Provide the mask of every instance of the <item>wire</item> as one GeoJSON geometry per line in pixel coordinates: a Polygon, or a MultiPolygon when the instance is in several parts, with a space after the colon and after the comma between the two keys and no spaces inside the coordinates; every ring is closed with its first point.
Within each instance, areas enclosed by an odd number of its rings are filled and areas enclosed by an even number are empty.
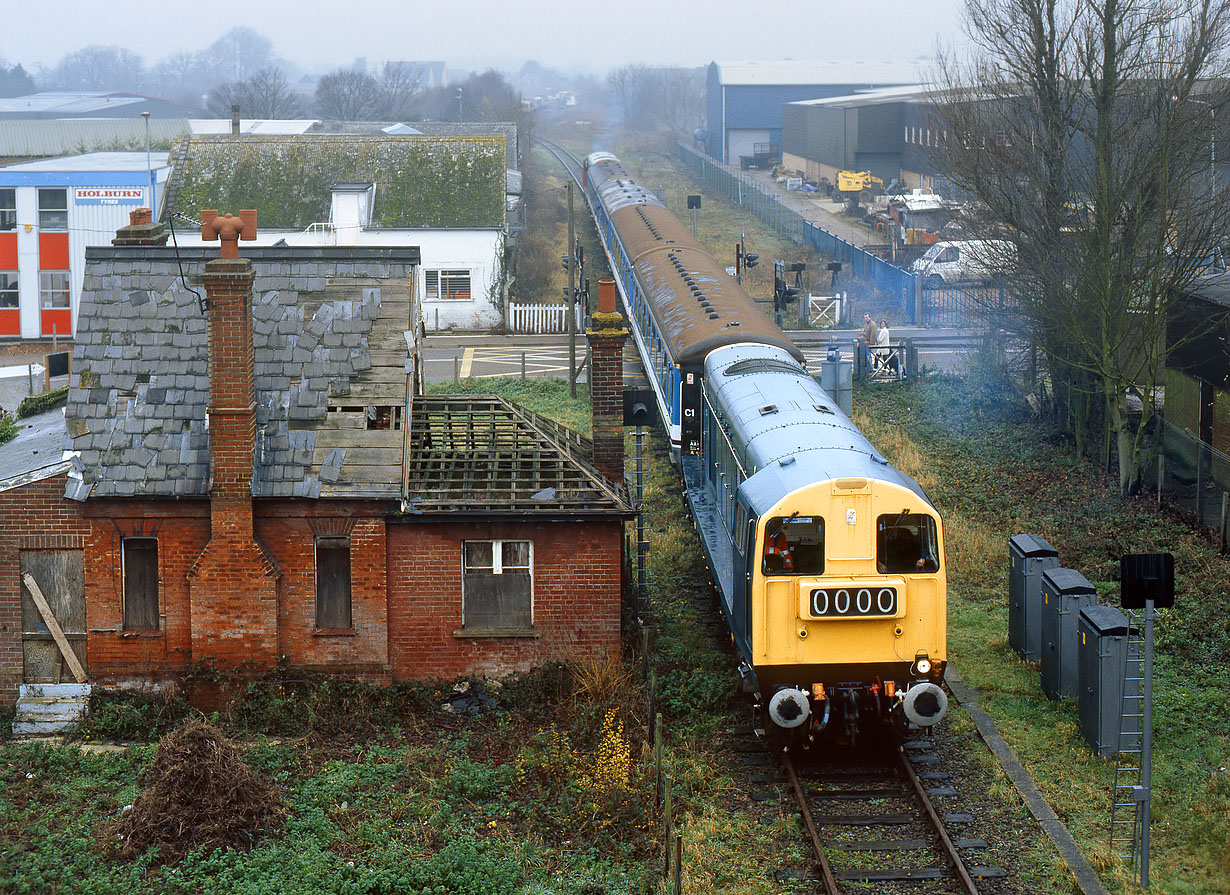
{"type": "MultiPolygon", "coordinates": [[[[185,289],[195,295],[202,317],[207,313],[207,303],[201,293],[188,284],[184,273],[181,256],[180,257],[173,220],[177,215],[190,221],[191,219],[184,215],[175,212],[171,212],[166,215],[171,235],[173,247],[180,275],[180,279],[185,289]]],[[[200,222],[196,222],[199,227],[200,222]]]]}

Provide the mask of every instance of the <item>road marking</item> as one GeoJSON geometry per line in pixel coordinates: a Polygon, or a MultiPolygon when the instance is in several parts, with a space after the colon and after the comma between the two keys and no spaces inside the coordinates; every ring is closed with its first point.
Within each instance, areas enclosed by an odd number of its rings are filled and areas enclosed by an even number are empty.
{"type": "Polygon", "coordinates": [[[470,374],[475,352],[475,348],[471,347],[465,349],[459,373],[459,378],[464,379],[470,378],[470,374]]]}

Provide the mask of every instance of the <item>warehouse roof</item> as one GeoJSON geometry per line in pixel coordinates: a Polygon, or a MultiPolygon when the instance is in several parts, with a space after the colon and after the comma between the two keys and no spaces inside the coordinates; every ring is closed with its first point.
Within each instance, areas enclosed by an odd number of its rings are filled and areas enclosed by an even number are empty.
{"type": "Polygon", "coordinates": [[[897,62],[845,61],[770,60],[745,62],[715,62],[720,82],[727,85],[764,86],[843,84],[885,84],[911,84],[921,82],[927,63],[922,61],[897,62]]]}
{"type": "MultiPolygon", "coordinates": [[[[31,158],[56,156],[93,150],[145,150],[146,125],[142,118],[106,118],[102,119],[28,119],[6,120],[0,130],[0,158],[31,158]]],[[[181,118],[151,118],[149,122],[150,141],[155,145],[164,145],[191,132],[189,120],[181,118]]]]}
{"type": "Polygon", "coordinates": [[[936,94],[933,89],[923,85],[913,84],[914,85],[888,87],[862,91],[847,95],[798,101],[789,104],[799,106],[822,106],[836,108],[849,108],[896,103],[917,100],[928,100],[936,94]]]}
{"type": "Polygon", "coordinates": [[[5,166],[0,170],[0,174],[11,172],[27,173],[44,172],[145,172],[148,162],[156,169],[166,167],[168,162],[168,152],[152,152],[148,158],[144,151],[101,151],[77,155],[48,158],[5,166]]]}

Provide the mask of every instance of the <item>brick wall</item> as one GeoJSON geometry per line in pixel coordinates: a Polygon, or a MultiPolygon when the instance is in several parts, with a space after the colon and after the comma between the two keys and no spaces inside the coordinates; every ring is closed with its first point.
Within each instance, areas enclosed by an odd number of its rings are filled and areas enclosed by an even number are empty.
{"type": "Polygon", "coordinates": [[[618,521],[552,523],[433,520],[390,523],[388,533],[389,622],[393,675],[397,679],[451,678],[462,675],[498,675],[528,669],[547,661],[616,656],[620,647],[620,603],[622,524],[618,521]],[[533,541],[533,597],[535,638],[469,637],[456,633],[462,624],[461,547],[463,539],[529,539],[533,541]]]}
{"type": "Polygon", "coordinates": [[[207,500],[183,501],[164,499],[160,500],[118,500],[86,502],[84,512],[91,517],[92,527],[85,558],[85,577],[88,647],[91,675],[104,683],[155,679],[187,669],[192,661],[192,640],[188,572],[210,539],[210,514],[207,500]],[[158,604],[159,626],[157,630],[125,631],[123,621],[122,539],[126,537],[152,537],[158,540],[158,604]]]}
{"type": "Polygon", "coordinates": [[[385,680],[389,678],[387,623],[385,522],[381,516],[357,517],[364,508],[361,503],[257,502],[254,532],[264,548],[261,557],[282,571],[266,606],[251,607],[252,583],[241,570],[257,558],[250,556],[238,561],[220,553],[212,567],[233,569],[234,578],[213,580],[214,598],[207,604],[194,603],[192,568],[203,551],[222,549],[221,542],[211,539],[211,509],[208,501],[113,500],[89,506],[95,518],[86,556],[87,621],[91,673],[104,683],[159,677],[184,671],[197,661],[232,667],[252,667],[253,650],[273,658],[284,656],[291,665],[385,680]],[[347,533],[351,539],[353,632],[315,632],[315,535],[347,533]],[[160,630],[135,632],[123,630],[121,539],[126,536],[158,537],[160,630]],[[268,624],[263,615],[268,611],[276,621],[268,624]]]}
{"type": "Polygon", "coordinates": [[[22,682],[23,666],[21,607],[20,551],[36,549],[85,549],[90,527],[80,514],[81,504],[63,498],[67,478],[62,474],[0,493],[0,706],[9,707],[16,702],[18,684],[22,682]]]}

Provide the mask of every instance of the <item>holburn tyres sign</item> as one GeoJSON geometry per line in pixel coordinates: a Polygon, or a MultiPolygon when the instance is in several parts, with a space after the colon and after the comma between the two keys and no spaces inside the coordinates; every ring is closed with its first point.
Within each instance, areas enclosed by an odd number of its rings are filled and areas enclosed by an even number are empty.
{"type": "Polygon", "coordinates": [[[83,187],[74,189],[74,202],[78,205],[140,205],[144,198],[144,190],[140,187],[83,187]]]}

